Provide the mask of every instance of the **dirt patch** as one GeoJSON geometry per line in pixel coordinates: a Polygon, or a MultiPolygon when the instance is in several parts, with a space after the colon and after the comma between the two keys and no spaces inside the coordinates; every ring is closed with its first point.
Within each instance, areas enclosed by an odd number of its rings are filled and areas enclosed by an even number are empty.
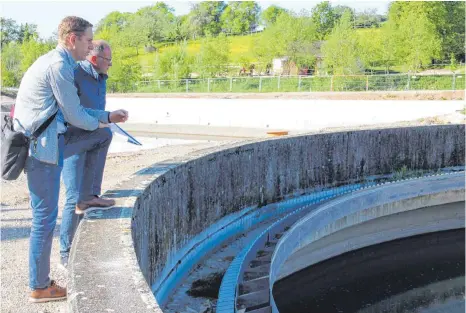
{"type": "Polygon", "coordinates": [[[225,272],[218,272],[207,275],[207,277],[197,280],[193,282],[191,288],[186,292],[189,296],[196,297],[201,297],[206,298],[217,299],[218,297],[220,286],[225,272]]]}
{"type": "MultiPolygon", "coordinates": [[[[308,100],[306,99],[321,100],[465,100],[465,90],[457,90],[455,91],[396,91],[366,92],[307,92],[267,93],[142,93],[108,94],[108,97],[125,98],[177,98],[198,99],[202,98],[211,99],[295,99],[308,100]]],[[[1,98],[1,102],[15,101],[16,93],[12,92],[6,93],[2,92],[1,98]]]]}
{"type": "Polygon", "coordinates": [[[126,98],[180,98],[197,99],[201,98],[210,99],[294,99],[306,100],[310,99],[317,100],[461,100],[465,99],[465,90],[459,90],[457,91],[414,91],[372,92],[307,92],[267,93],[136,93],[114,94],[108,94],[109,97],[126,98]]]}

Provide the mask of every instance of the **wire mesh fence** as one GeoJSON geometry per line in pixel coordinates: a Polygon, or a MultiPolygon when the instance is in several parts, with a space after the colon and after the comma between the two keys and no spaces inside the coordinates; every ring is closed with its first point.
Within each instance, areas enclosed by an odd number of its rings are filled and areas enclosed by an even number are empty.
{"type": "Polygon", "coordinates": [[[465,90],[465,74],[434,75],[390,74],[388,75],[361,75],[339,76],[271,76],[249,77],[233,77],[198,79],[164,80],[146,80],[135,83],[117,82],[109,83],[109,92],[136,92],[171,93],[210,93],[239,92],[243,93],[252,92],[256,93],[277,92],[352,92],[375,91],[398,91],[421,90],[465,90]]]}

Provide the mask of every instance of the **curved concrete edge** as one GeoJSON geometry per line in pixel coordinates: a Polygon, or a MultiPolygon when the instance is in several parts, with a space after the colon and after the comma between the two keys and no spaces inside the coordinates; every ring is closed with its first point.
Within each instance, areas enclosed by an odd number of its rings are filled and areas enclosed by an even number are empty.
{"type": "MultiPolygon", "coordinates": [[[[364,184],[357,184],[325,190],[275,203],[260,208],[254,207],[249,207],[238,212],[233,213],[221,219],[202,232],[187,243],[182,249],[178,250],[174,257],[176,266],[173,268],[167,266],[160,274],[160,280],[152,286],[152,291],[155,295],[160,305],[163,306],[173,290],[185,277],[194,266],[198,262],[224,242],[242,233],[246,232],[250,229],[261,223],[294,210],[298,207],[308,206],[310,204],[329,199],[337,194],[341,194],[353,191],[365,186],[375,185],[375,182],[371,181],[364,184]]],[[[229,294],[234,291],[227,282],[232,282],[238,280],[233,278],[227,279],[233,275],[238,274],[231,270],[222,281],[223,286],[221,294],[229,294]]],[[[217,311],[220,312],[219,308],[226,307],[221,299],[226,299],[230,296],[219,296],[217,303],[217,311]]]]}
{"type": "Polygon", "coordinates": [[[286,210],[291,211],[268,227],[252,242],[238,254],[228,268],[222,280],[218,298],[216,312],[221,313],[230,313],[235,312],[236,301],[236,297],[238,293],[238,287],[248,262],[252,260],[253,256],[267,240],[277,233],[283,222],[298,218],[297,214],[316,204],[334,197],[354,191],[366,186],[375,185],[372,181],[365,185],[358,184],[329,189],[293,199],[276,204],[277,208],[276,213],[283,213],[283,207],[287,207],[286,210]]]}
{"type": "MultiPolygon", "coordinates": [[[[274,238],[275,234],[283,232],[284,227],[292,225],[297,221],[313,207],[318,206],[323,202],[333,198],[340,197],[348,193],[352,193],[369,188],[377,188],[389,184],[411,181],[414,179],[408,179],[403,181],[392,180],[381,184],[370,183],[366,184],[360,184],[327,190],[316,195],[312,196],[312,200],[289,213],[285,216],[276,221],[268,227],[252,242],[237,255],[228,269],[222,281],[217,304],[217,312],[222,313],[232,313],[237,311],[236,300],[238,293],[238,288],[242,281],[242,277],[249,263],[254,257],[255,253],[263,247],[268,238],[274,238]]],[[[442,226],[448,226],[442,225],[436,225],[437,229],[442,226]]],[[[353,244],[351,250],[357,249],[353,244]]],[[[280,275],[279,279],[284,278],[280,275]]],[[[406,231],[403,235],[407,235],[406,231]]],[[[464,225],[464,220],[461,225],[464,225]]],[[[311,196],[306,197],[311,198],[311,196]]]]}
{"type": "MultiPolygon", "coordinates": [[[[401,205],[412,208],[407,211],[381,217],[337,231],[300,249],[288,257],[281,269],[277,281],[285,278],[308,267],[348,252],[394,240],[430,233],[465,228],[464,201],[448,202],[444,204],[425,207],[417,207],[421,204],[418,197],[401,201],[401,205]]],[[[448,197],[447,201],[461,200],[461,191],[455,191],[442,194],[442,197],[448,197]]],[[[384,209],[380,206],[370,209],[377,210],[384,209]]],[[[343,218],[351,219],[356,217],[351,215],[343,218]]],[[[396,205],[392,203],[388,206],[396,205]]]]}
{"type": "MultiPolygon", "coordinates": [[[[149,232],[145,227],[134,229],[135,210],[141,202],[154,200],[152,195],[148,189],[155,184],[163,184],[172,177],[167,174],[176,168],[190,163],[195,168],[201,159],[210,161],[221,156],[236,156],[246,152],[258,143],[268,141],[280,141],[286,138],[267,138],[269,139],[233,143],[219,147],[197,151],[186,156],[157,164],[140,173],[133,176],[131,180],[106,193],[107,197],[117,198],[117,205],[109,211],[98,211],[87,215],[78,230],[70,261],[69,274],[70,278],[69,289],[69,304],[70,312],[94,312],[98,311],[119,312],[144,312],[148,310],[154,312],[160,312],[160,306],[154,299],[150,289],[141,274],[148,280],[150,272],[141,271],[141,255],[136,256],[134,249],[135,234],[149,232]],[[213,154],[222,151],[217,155],[213,154]]],[[[436,128],[442,133],[457,132],[464,133],[464,125],[455,125],[436,128]]],[[[451,160],[455,161],[462,154],[461,145],[457,146],[453,152],[451,160]]],[[[173,257],[169,263],[161,262],[160,266],[176,268],[177,257],[173,257]]],[[[415,131],[430,133],[429,130],[424,127],[415,131]]],[[[342,136],[352,135],[352,129],[349,131],[342,136]]],[[[290,137],[285,140],[292,140],[302,136],[290,137]]],[[[370,178],[372,172],[368,171],[366,179],[370,178]]],[[[329,132],[333,138],[337,133],[329,132]]],[[[464,164],[459,161],[453,164],[464,164]]],[[[321,137],[323,132],[318,132],[321,137]]]]}
{"type": "Polygon", "coordinates": [[[274,283],[280,278],[280,270],[290,255],[303,247],[312,243],[339,230],[372,220],[380,217],[425,207],[460,201],[464,201],[465,173],[461,172],[427,177],[415,180],[408,180],[400,183],[390,184],[381,187],[364,190],[333,200],[309,214],[293,226],[279,241],[273,253],[270,269],[269,282],[270,300],[273,313],[279,312],[273,297],[272,290],[274,283]],[[408,201],[414,197],[415,201],[408,201]]]}
{"type": "Polygon", "coordinates": [[[167,292],[160,293],[160,282],[166,281],[167,275],[177,276],[186,272],[178,268],[184,265],[180,251],[196,244],[192,239],[225,216],[251,206],[276,202],[300,192],[306,192],[311,188],[322,188],[342,184],[350,184],[364,180],[374,175],[398,171],[404,163],[409,169],[433,169],[464,164],[458,158],[464,154],[462,143],[457,139],[464,130],[464,125],[405,128],[378,130],[321,133],[317,135],[295,136],[252,141],[206,153],[191,162],[179,165],[176,169],[155,180],[135,206],[132,225],[135,248],[141,269],[156,295],[157,299],[162,306],[167,292]],[[262,162],[270,155],[270,162],[262,162]],[[345,157],[349,150],[355,152],[345,157]],[[309,155],[310,150],[319,151],[309,155]],[[359,142],[368,144],[359,147],[359,142]]]}
{"type": "Polygon", "coordinates": [[[131,223],[132,209],[137,199],[157,175],[150,175],[151,171],[137,173],[111,191],[106,191],[105,196],[116,200],[116,205],[108,210],[98,210],[87,213],[78,228],[72,246],[68,268],[68,309],[69,313],[100,312],[133,312],[137,313],[162,312],[140,270],[135,252],[131,235],[131,223]]]}

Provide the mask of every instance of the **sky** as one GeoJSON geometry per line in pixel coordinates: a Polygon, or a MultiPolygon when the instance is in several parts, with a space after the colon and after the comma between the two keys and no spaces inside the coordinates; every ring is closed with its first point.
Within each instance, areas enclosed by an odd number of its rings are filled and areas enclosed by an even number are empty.
{"type": "MultiPolygon", "coordinates": [[[[84,18],[95,25],[106,15],[112,11],[129,12],[136,12],[139,8],[153,4],[157,1],[143,1],[99,0],[98,1],[86,0],[75,1],[71,0],[48,1],[32,0],[28,1],[8,0],[3,0],[0,3],[0,15],[5,18],[10,18],[14,20],[19,24],[24,23],[32,23],[38,26],[39,37],[46,38],[53,34],[62,18],[69,15],[75,15],[84,18]]],[[[345,5],[353,8],[357,11],[363,11],[366,9],[376,9],[380,15],[387,12],[390,1],[382,0],[369,1],[365,0],[335,0],[330,2],[334,5],[345,5]]],[[[263,10],[271,5],[275,5],[298,12],[304,9],[309,10],[321,1],[306,0],[308,1],[257,1],[263,10]]],[[[175,15],[183,15],[189,12],[191,5],[200,1],[177,1],[170,0],[163,1],[175,9],[175,15]]]]}

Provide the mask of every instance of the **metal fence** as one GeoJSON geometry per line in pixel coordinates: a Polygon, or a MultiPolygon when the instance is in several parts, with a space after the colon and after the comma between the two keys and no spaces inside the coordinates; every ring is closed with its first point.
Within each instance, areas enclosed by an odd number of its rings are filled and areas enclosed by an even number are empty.
{"type": "MultiPolygon", "coordinates": [[[[237,92],[246,93],[289,92],[349,92],[429,90],[465,90],[465,74],[434,75],[390,74],[388,75],[364,75],[342,76],[271,76],[249,77],[238,77],[195,79],[169,80],[148,80],[135,83],[130,81],[108,82],[108,93],[142,92],[153,93],[233,93],[237,92]]],[[[17,90],[17,88],[2,87],[2,91],[17,90]]]]}
{"type": "Polygon", "coordinates": [[[177,93],[190,92],[194,93],[239,92],[245,93],[250,92],[258,93],[275,92],[331,92],[397,91],[420,90],[465,90],[465,74],[433,75],[391,74],[389,75],[364,75],[342,76],[274,76],[246,77],[213,78],[201,79],[163,80],[149,80],[132,83],[119,82],[109,84],[109,92],[134,92],[177,93]]]}

